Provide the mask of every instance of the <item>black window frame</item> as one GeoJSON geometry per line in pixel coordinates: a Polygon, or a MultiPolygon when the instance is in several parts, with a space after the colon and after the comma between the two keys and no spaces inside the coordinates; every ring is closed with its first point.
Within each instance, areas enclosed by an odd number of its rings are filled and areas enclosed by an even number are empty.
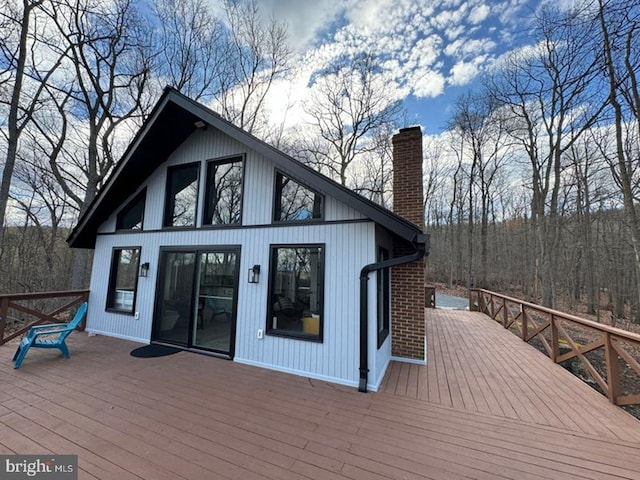
{"type": "Polygon", "coordinates": [[[242,154],[221,158],[211,159],[206,162],[205,175],[204,203],[202,221],[202,227],[209,228],[216,228],[242,225],[244,201],[245,174],[246,156],[242,154]],[[233,223],[208,223],[207,220],[209,216],[209,203],[210,185],[209,181],[210,177],[210,169],[216,165],[221,165],[241,162],[242,175],[240,187],[241,188],[240,199],[240,211],[238,221],[233,223]]]}
{"type": "Polygon", "coordinates": [[[300,181],[293,177],[275,168],[274,189],[274,198],[272,216],[272,222],[280,224],[294,224],[299,223],[322,222],[325,218],[325,196],[316,190],[310,187],[305,183],[300,181]],[[292,181],[298,184],[316,195],[320,198],[320,206],[319,217],[313,217],[302,219],[284,220],[280,219],[282,208],[282,177],[286,177],[292,181]]]}
{"type": "Polygon", "coordinates": [[[267,315],[265,331],[267,335],[307,341],[319,343],[323,343],[325,300],[325,274],[326,244],[322,243],[315,243],[313,244],[274,244],[270,245],[269,269],[267,295],[267,315]],[[275,284],[275,276],[277,273],[277,258],[276,253],[278,249],[288,249],[303,248],[309,249],[316,248],[320,249],[320,262],[318,270],[319,282],[319,300],[320,310],[319,314],[318,335],[310,334],[298,331],[273,328],[274,306],[273,299],[276,297],[273,291],[275,284]]]}
{"type": "Polygon", "coordinates": [[[198,223],[199,198],[200,194],[200,178],[201,162],[192,162],[188,163],[182,164],[167,167],[165,187],[165,193],[163,219],[162,227],[166,229],[192,229],[197,227],[198,223]],[[193,224],[187,225],[173,225],[171,221],[175,207],[175,197],[170,199],[170,189],[172,178],[172,172],[179,170],[184,170],[194,168],[196,172],[196,177],[195,181],[196,185],[196,201],[194,207],[194,217],[193,224]]]}
{"type": "Polygon", "coordinates": [[[138,290],[139,286],[139,273],[141,258],[142,246],[119,246],[112,248],[111,260],[106,304],[105,311],[130,315],[135,315],[138,290]],[[128,309],[114,306],[116,294],[118,267],[120,264],[120,253],[124,250],[138,250],[137,264],[133,270],[135,277],[135,284],[133,292],[133,296],[131,310],[128,309]]]}
{"type": "MultiPolygon", "coordinates": [[[[377,342],[377,347],[379,350],[389,336],[390,326],[390,299],[391,295],[390,268],[387,267],[376,271],[377,311],[376,320],[377,342]]],[[[379,262],[389,260],[390,256],[389,250],[379,245],[377,254],[379,262]]]]}
{"type": "Polygon", "coordinates": [[[116,219],[116,231],[140,231],[144,230],[144,221],[146,205],[146,186],[142,191],[137,194],[118,212],[116,219]],[[140,223],[140,228],[122,227],[123,217],[126,215],[138,205],[138,203],[142,203],[141,210],[142,208],[140,223]]]}

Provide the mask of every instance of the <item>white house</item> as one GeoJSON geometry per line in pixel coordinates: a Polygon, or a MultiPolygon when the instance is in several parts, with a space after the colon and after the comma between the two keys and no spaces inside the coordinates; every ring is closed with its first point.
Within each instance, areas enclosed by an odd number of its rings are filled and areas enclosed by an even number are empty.
{"type": "Polygon", "coordinates": [[[365,199],[222,119],[219,115],[168,87],[98,196],[79,221],[68,240],[71,247],[95,249],[90,289],[87,331],[147,343],[167,344],[240,362],[368,389],[377,389],[392,358],[424,362],[423,256],[428,248],[428,238],[412,220],[422,225],[421,129],[404,129],[393,139],[397,155],[414,169],[395,173],[396,204],[409,203],[415,217],[408,220],[365,199]]]}

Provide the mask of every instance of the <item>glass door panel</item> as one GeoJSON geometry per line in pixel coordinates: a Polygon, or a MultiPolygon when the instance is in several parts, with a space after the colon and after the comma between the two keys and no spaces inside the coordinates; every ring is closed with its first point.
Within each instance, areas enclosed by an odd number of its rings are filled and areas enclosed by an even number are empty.
{"type": "Polygon", "coordinates": [[[160,271],[154,325],[153,340],[191,348],[205,349],[232,356],[235,339],[235,327],[238,279],[239,248],[182,252],[167,250],[161,252],[160,271]]]}
{"type": "Polygon", "coordinates": [[[188,346],[193,307],[193,292],[192,288],[196,263],[196,252],[164,252],[162,259],[162,273],[159,308],[156,315],[155,339],[188,346]]]}
{"type": "Polygon", "coordinates": [[[233,251],[223,252],[203,252],[199,254],[197,284],[194,290],[197,294],[197,320],[192,327],[193,341],[194,346],[213,350],[224,353],[231,353],[234,337],[235,302],[237,285],[238,259],[237,253],[233,251]]]}

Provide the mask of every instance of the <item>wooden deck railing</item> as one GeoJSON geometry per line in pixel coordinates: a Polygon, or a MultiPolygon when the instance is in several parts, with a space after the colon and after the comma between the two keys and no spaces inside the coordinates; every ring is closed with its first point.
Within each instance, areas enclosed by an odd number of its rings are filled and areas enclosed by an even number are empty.
{"type": "MultiPolygon", "coordinates": [[[[76,290],[72,291],[46,292],[0,295],[0,345],[22,335],[35,325],[46,323],[55,323],[68,321],[74,313],[75,307],[88,300],[90,290],[76,290]]],[[[79,329],[84,330],[86,320],[83,320],[79,329]]]]}
{"type": "Polygon", "coordinates": [[[611,403],[619,406],[640,404],[640,393],[637,382],[627,380],[640,377],[640,335],[530,303],[483,289],[470,289],[469,294],[470,309],[480,311],[497,321],[527,342],[537,339],[555,363],[560,363],[575,359],[579,360],[583,370],[591,376],[611,403]]]}

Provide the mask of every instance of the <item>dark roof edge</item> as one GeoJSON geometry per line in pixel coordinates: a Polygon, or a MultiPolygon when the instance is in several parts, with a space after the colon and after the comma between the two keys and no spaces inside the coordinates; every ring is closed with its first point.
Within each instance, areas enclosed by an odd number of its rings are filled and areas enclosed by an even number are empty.
{"type": "Polygon", "coordinates": [[[112,187],[119,175],[120,171],[124,168],[131,153],[134,152],[153,124],[162,110],[169,101],[169,95],[176,90],[168,86],[164,88],[163,93],[152,110],[149,116],[143,124],[138,132],[127,148],[125,152],[117,163],[113,171],[110,175],[106,183],[101,189],[78,220],[77,224],[73,229],[66,240],[70,247],[73,247],[79,233],[84,227],[102,198],[112,187]]]}

